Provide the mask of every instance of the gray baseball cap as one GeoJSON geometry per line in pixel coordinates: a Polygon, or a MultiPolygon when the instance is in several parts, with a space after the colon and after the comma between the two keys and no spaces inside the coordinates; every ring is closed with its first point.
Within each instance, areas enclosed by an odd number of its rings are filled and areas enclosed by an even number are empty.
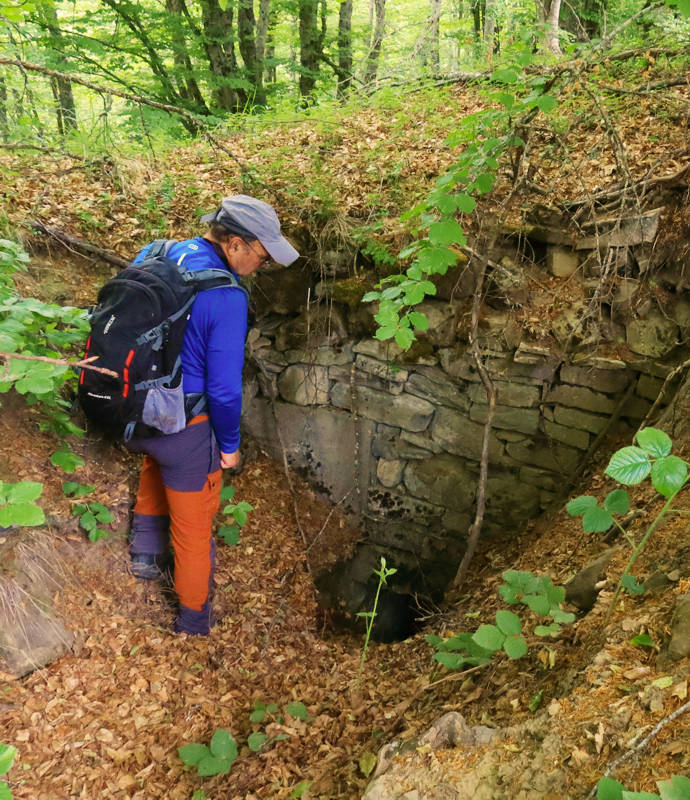
{"type": "Polygon", "coordinates": [[[201,216],[201,223],[218,223],[241,235],[242,230],[246,231],[257,239],[262,244],[273,260],[282,265],[289,265],[299,257],[299,253],[280,232],[280,222],[274,209],[267,202],[242,194],[224,198],[218,211],[201,216]]]}

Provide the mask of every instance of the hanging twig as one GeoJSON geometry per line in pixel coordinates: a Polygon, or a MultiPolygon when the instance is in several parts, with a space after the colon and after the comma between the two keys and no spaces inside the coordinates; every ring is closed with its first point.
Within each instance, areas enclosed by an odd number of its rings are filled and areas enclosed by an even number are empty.
{"type": "Polygon", "coordinates": [[[95,366],[90,363],[100,356],[94,356],[75,362],[71,362],[64,359],[59,359],[41,356],[31,356],[20,354],[0,352],[0,358],[4,358],[8,362],[12,359],[33,361],[49,363],[64,366],[88,369],[102,373],[115,378],[119,378],[119,374],[112,370],[105,368],[95,366]]]}

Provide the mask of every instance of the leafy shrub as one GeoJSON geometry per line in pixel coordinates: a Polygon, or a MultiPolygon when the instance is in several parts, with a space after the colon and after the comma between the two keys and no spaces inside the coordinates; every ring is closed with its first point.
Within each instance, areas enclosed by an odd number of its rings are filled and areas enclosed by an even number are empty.
{"type": "Polygon", "coordinates": [[[178,753],[185,765],[197,768],[197,772],[200,777],[212,776],[229,772],[234,761],[238,755],[236,741],[228,731],[223,729],[219,729],[214,733],[209,746],[194,743],[178,747],[178,753]]]}
{"type": "MultiPolygon", "coordinates": [[[[80,526],[87,534],[90,541],[95,542],[108,537],[110,533],[97,526],[112,523],[114,519],[113,515],[105,505],[97,501],[92,501],[87,503],[77,503],[72,508],[72,513],[79,517],[80,526]]],[[[95,487],[91,485],[84,485],[74,482],[65,482],[62,487],[64,495],[75,497],[82,497],[93,492],[95,487]]]]}
{"type": "MultiPolygon", "coordinates": [[[[239,542],[239,529],[246,523],[249,512],[253,511],[253,506],[246,502],[240,502],[236,504],[229,503],[225,506],[222,513],[229,515],[232,519],[231,523],[226,525],[221,526],[218,530],[218,536],[227,544],[233,546],[239,542]]],[[[222,488],[220,496],[222,500],[229,501],[233,499],[235,494],[235,487],[228,486],[222,488]]]]}

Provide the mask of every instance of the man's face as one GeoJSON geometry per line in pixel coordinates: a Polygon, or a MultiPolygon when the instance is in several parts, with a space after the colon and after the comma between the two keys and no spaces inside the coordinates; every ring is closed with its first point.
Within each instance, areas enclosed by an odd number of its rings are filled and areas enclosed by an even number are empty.
{"type": "Polygon", "coordinates": [[[247,242],[239,237],[233,237],[227,244],[226,254],[230,265],[235,272],[240,276],[246,276],[250,275],[270,260],[270,256],[261,243],[257,240],[247,242]]]}

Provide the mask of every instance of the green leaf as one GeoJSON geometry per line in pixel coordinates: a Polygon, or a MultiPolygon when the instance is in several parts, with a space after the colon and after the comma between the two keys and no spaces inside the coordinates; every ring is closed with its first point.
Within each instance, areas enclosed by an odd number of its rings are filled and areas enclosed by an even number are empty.
{"type": "Polygon", "coordinates": [[[503,644],[503,648],[507,655],[512,659],[518,659],[524,656],[528,651],[528,646],[523,636],[519,635],[511,635],[506,638],[503,644]]]}
{"type": "Polygon", "coordinates": [[[408,328],[400,328],[395,334],[395,340],[399,347],[404,350],[407,351],[415,339],[414,333],[408,328]]]}
{"type": "Polygon", "coordinates": [[[575,621],[576,617],[574,613],[563,611],[557,607],[550,610],[549,615],[553,618],[555,622],[562,624],[569,624],[575,621]]]}
{"type": "MultiPolygon", "coordinates": [[[[381,293],[377,291],[371,291],[366,293],[362,298],[362,302],[365,303],[373,302],[379,300],[381,296],[381,293]]],[[[223,499],[231,499],[232,495],[228,498],[223,499]]],[[[233,488],[231,487],[224,487],[227,488],[233,488]]]]}
{"type": "Polygon", "coordinates": [[[420,312],[413,311],[408,313],[407,317],[408,316],[411,326],[417,330],[424,331],[428,330],[429,324],[428,318],[425,314],[420,312]]]}
{"type": "Polygon", "coordinates": [[[202,759],[210,754],[209,748],[205,745],[196,743],[185,745],[178,748],[178,755],[186,766],[196,766],[202,759]]]}
{"type": "Polygon", "coordinates": [[[636,436],[639,446],[651,456],[655,458],[661,458],[668,455],[671,451],[672,447],[672,442],[670,438],[664,431],[649,427],[641,430],[636,436]]]}
{"type": "Polygon", "coordinates": [[[254,752],[259,752],[268,739],[268,737],[265,733],[259,732],[254,732],[249,735],[247,742],[248,748],[254,752]]]}
{"type": "Polygon", "coordinates": [[[500,610],[496,612],[496,623],[501,632],[507,635],[519,635],[522,629],[521,622],[517,614],[506,610],[500,610]]]}
{"type": "Polygon", "coordinates": [[[515,84],[518,80],[518,73],[514,69],[506,68],[495,70],[492,75],[492,79],[498,82],[508,84],[515,84]]]}
{"type": "Polygon", "coordinates": [[[612,457],[604,473],[625,485],[634,485],[643,481],[651,473],[651,465],[647,453],[638,447],[628,446],[617,451],[612,457]]]}
{"type": "Polygon", "coordinates": [[[644,586],[638,583],[634,576],[627,574],[621,575],[620,582],[621,586],[627,590],[630,594],[637,595],[644,593],[644,586]]]}
{"type": "Polygon", "coordinates": [[[368,777],[373,771],[377,763],[377,756],[368,750],[361,755],[358,763],[360,770],[365,777],[368,777]]]}
{"type": "Polygon", "coordinates": [[[290,794],[290,798],[295,798],[293,799],[298,800],[304,796],[311,786],[312,782],[307,780],[305,780],[296,785],[290,794]]]}
{"type": "Polygon", "coordinates": [[[226,501],[230,501],[234,498],[235,492],[235,488],[231,486],[225,486],[221,489],[220,496],[221,500],[226,501]]]}
{"type": "Polygon", "coordinates": [[[222,526],[218,529],[218,535],[228,546],[234,546],[239,543],[240,535],[240,529],[235,525],[228,525],[222,526]]]}
{"type": "Polygon", "coordinates": [[[10,789],[7,783],[0,781],[0,800],[12,800],[12,794],[10,789]]]}
{"type": "MultiPolygon", "coordinates": [[[[457,262],[458,256],[454,251],[445,246],[434,246],[432,245],[421,250],[418,256],[418,263],[425,272],[429,274],[445,274],[449,266],[453,266],[457,262]]],[[[433,294],[433,292],[428,293],[433,294]]]]}
{"type": "Polygon", "coordinates": [[[50,459],[51,463],[55,466],[61,467],[65,472],[70,473],[74,472],[75,468],[84,465],[84,460],[67,449],[60,449],[51,455],[50,459]]]}
{"type": "Polygon", "coordinates": [[[222,729],[218,729],[214,734],[211,740],[210,746],[210,750],[213,756],[217,758],[228,759],[232,762],[237,756],[237,748],[235,740],[227,730],[222,729]]]}
{"type": "Polygon", "coordinates": [[[299,701],[295,701],[288,704],[285,709],[286,713],[295,718],[304,721],[308,720],[308,714],[307,709],[303,702],[299,701]]]}
{"type": "Polygon", "coordinates": [[[6,774],[11,767],[18,751],[14,746],[0,744],[0,775],[6,774]]]}
{"type": "Polygon", "coordinates": [[[97,527],[97,520],[95,515],[88,509],[80,518],[80,524],[85,530],[89,531],[97,527]]]}
{"type": "Polygon", "coordinates": [[[505,639],[505,635],[496,626],[488,624],[482,624],[472,636],[473,641],[481,647],[492,652],[499,650],[502,646],[505,639]]]}
{"type": "Polygon", "coordinates": [[[429,231],[429,240],[434,245],[447,245],[456,244],[460,242],[464,243],[465,239],[464,231],[458,222],[450,219],[431,224],[429,231]]]}
{"type": "Polygon", "coordinates": [[[528,707],[531,712],[535,712],[539,707],[541,703],[543,695],[543,690],[538,690],[532,697],[528,706],[528,707]]]}
{"type": "Polygon", "coordinates": [[[475,179],[473,183],[479,193],[485,194],[491,191],[495,182],[495,175],[491,173],[482,173],[475,179]]]}
{"type": "Polygon", "coordinates": [[[541,95],[535,100],[535,104],[541,111],[545,113],[549,113],[555,109],[558,105],[558,101],[553,96],[547,95],[541,95]]]}
{"type": "Polygon", "coordinates": [[[659,800],[659,795],[654,793],[642,792],[634,792],[623,790],[621,797],[622,797],[622,800],[659,800]]]}
{"type": "Polygon", "coordinates": [[[688,474],[688,466],[684,460],[676,456],[667,456],[658,459],[652,466],[651,477],[652,484],[656,490],[666,498],[671,498],[683,487],[687,480],[688,474]]]}
{"type": "Polygon", "coordinates": [[[660,689],[665,689],[670,688],[673,684],[674,680],[672,676],[663,676],[658,678],[651,683],[651,685],[660,689]]]}
{"type": "Polygon", "coordinates": [[[544,637],[548,636],[554,638],[559,635],[561,631],[561,626],[555,622],[548,625],[538,625],[534,627],[534,632],[537,636],[544,637]]]}
{"type": "Polygon", "coordinates": [[[202,789],[197,789],[199,790],[195,790],[191,798],[191,800],[207,800],[206,792],[202,789]]]}
{"type": "Polygon", "coordinates": [[[96,510],[95,516],[98,521],[103,524],[111,524],[114,520],[114,516],[107,508],[103,507],[96,510]]]}
{"type": "Polygon", "coordinates": [[[622,800],[622,794],[624,787],[617,781],[608,777],[604,777],[597,783],[597,800],[622,800]]]}
{"type": "Polygon", "coordinates": [[[219,758],[209,755],[202,759],[197,766],[199,776],[204,777],[227,773],[231,766],[232,762],[229,759],[219,758]]]}
{"type": "Polygon", "coordinates": [[[531,611],[540,616],[548,616],[551,607],[547,595],[538,594],[540,595],[525,595],[522,602],[529,607],[531,611]]]}
{"type": "Polygon", "coordinates": [[[394,327],[382,327],[377,329],[374,335],[376,339],[381,341],[385,341],[394,337],[398,329],[394,327]]]}
{"type": "Polygon", "coordinates": [[[690,778],[679,775],[673,775],[670,780],[657,782],[660,792],[661,800],[688,800],[690,797],[690,778]]]}
{"type": "Polygon", "coordinates": [[[63,485],[62,489],[64,494],[75,497],[80,497],[91,493],[95,490],[95,486],[91,485],[83,485],[77,482],[67,481],[63,485]]]}
{"type": "Polygon", "coordinates": [[[612,514],[625,514],[629,511],[630,505],[628,494],[626,490],[618,489],[608,494],[604,502],[604,508],[612,514]]]}
{"type": "Polygon", "coordinates": [[[0,507],[0,527],[8,527],[15,525],[29,527],[42,525],[45,521],[45,516],[43,510],[39,507],[33,504],[27,503],[18,503],[0,507]]]}
{"type": "Polygon", "coordinates": [[[42,483],[30,481],[25,481],[14,484],[4,484],[3,488],[8,502],[23,503],[27,503],[36,499],[41,495],[43,487],[42,483]]]}
{"type": "Polygon", "coordinates": [[[464,213],[469,214],[475,210],[476,206],[476,201],[469,195],[465,193],[462,193],[457,196],[457,206],[460,211],[464,213]]]}
{"type": "Polygon", "coordinates": [[[595,506],[588,509],[584,514],[582,518],[583,530],[586,532],[602,533],[608,531],[613,524],[613,517],[609,511],[598,506],[595,506]]]}
{"type": "Polygon", "coordinates": [[[597,505],[597,499],[592,496],[584,495],[573,499],[567,503],[566,508],[567,513],[571,516],[579,516],[585,513],[589,508],[597,505]]]}
{"type": "Polygon", "coordinates": [[[630,643],[637,646],[651,647],[655,647],[654,642],[648,634],[644,633],[645,634],[639,634],[635,636],[630,639],[630,643]]]}

